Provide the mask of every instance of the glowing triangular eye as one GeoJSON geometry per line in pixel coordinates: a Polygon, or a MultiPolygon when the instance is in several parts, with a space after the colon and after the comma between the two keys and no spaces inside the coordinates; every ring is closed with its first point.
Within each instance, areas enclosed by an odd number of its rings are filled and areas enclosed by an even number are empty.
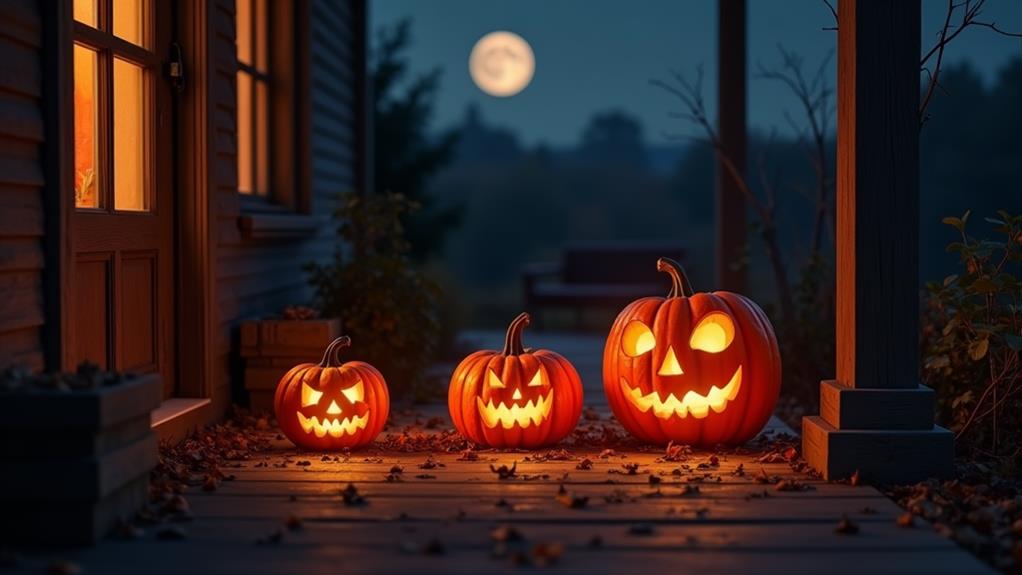
{"type": "Polygon", "coordinates": [[[622,336],[622,349],[626,355],[633,357],[637,357],[646,353],[655,348],[656,344],[656,338],[648,326],[640,320],[633,320],[626,325],[622,336]]]}
{"type": "Polygon", "coordinates": [[[314,389],[306,383],[303,382],[301,393],[302,407],[305,407],[317,404],[320,400],[323,394],[323,392],[314,389]]]}
{"type": "Polygon", "coordinates": [[[535,387],[544,385],[542,376],[541,371],[542,370],[538,369],[528,384],[528,387],[535,387]]]}
{"type": "Polygon", "coordinates": [[[505,388],[505,385],[495,373],[494,373],[492,369],[488,371],[488,386],[495,388],[505,388]]]}
{"type": "Polygon", "coordinates": [[[364,386],[362,381],[360,380],[356,385],[342,390],[343,395],[352,403],[362,402],[364,398],[364,386]]]}
{"type": "Polygon", "coordinates": [[[710,353],[718,353],[729,347],[733,340],[735,335],[734,325],[731,319],[727,314],[720,312],[712,312],[701,320],[692,333],[690,340],[690,348],[710,353]]]}

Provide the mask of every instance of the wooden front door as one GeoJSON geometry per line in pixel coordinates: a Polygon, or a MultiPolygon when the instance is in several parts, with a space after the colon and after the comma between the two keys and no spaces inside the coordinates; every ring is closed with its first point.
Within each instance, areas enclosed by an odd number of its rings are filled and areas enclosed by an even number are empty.
{"type": "Polygon", "coordinates": [[[163,377],[166,397],[174,393],[174,221],[172,128],[173,122],[169,82],[162,70],[170,45],[171,2],[160,0],[74,0],[74,209],[71,219],[71,333],[67,335],[73,364],[89,360],[107,369],[138,373],[159,372],[163,377]]]}

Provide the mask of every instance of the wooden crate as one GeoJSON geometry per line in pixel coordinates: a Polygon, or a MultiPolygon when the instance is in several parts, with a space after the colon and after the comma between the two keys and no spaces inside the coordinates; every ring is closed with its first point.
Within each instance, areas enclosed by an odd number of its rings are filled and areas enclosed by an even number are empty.
{"type": "Polygon", "coordinates": [[[244,322],[241,327],[241,357],[248,358],[298,357],[306,361],[319,360],[330,342],[341,335],[341,323],[339,319],[288,320],[277,319],[268,319],[255,321],[244,322]]]}
{"type": "Polygon", "coordinates": [[[319,362],[327,346],[341,334],[341,323],[339,319],[294,320],[269,319],[242,323],[240,355],[245,359],[244,379],[251,409],[258,412],[272,412],[274,392],[279,380],[289,369],[298,364],[319,362]]]}
{"type": "Polygon", "coordinates": [[[3,540],[36,545],[73,545],[94,543],[110,531],[120,520],[129,518],[146,503],[149,475],[158,460],[157,439],[150,426],[150,412],[162,402],[162,383],[159,375],[146,375],[116,385],[88,391],[39,391],[6,393],[0,396],[0,477],[4,477],[5,489],[0,490],[0,536],[3,540]]]}

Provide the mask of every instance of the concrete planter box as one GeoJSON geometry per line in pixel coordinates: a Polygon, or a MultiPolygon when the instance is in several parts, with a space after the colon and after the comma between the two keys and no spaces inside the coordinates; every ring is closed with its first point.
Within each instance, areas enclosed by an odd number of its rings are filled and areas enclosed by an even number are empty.
{"type": "Polygon", "coordinates": [[[93,543],[108,533],[121,519],[128,519],[147,503],[149,475],[158,460],[157,439],[150,426],[150,414],[162,401],[163,387],[159,375],[145,375],[114,385],[86,391],[20,391],[0,394],[0,477],[4,478],[4,489],[0,491],[0,536],[3,540],[36,545],[72,545],[93,543]]]}
{"type": "Polygon", "coordinates": [[[255,411],[272,412],[274,392],[281,377],[293,366],[302,363],[319,361],[329,343],[341,335],[341,323],[339,319],[326,319],[295,320],[273,319],[246,322],[241,325],[241,355],[245,360],[244,384],[250,398],[250,407],[255,411]]]}

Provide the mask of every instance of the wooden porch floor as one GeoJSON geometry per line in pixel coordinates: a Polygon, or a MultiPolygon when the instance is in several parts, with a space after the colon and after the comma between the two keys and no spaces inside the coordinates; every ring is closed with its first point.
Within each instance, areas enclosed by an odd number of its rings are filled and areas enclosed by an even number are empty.
{"type": "MultiPolygon", "coordinates": [[[[230,470],[237,478],[223,483],[215,493],[192,489],[185,493],[195,520],[182,525],[188,535],[182,540],[164,542],[148,531],[141,540],[104,542],[96,548],[60,554],[87,573],[120,574],[157,573],[452,573],[509,572],[553,560],[548,569],[566,573],[690,572],[695,573],[988,573],[986,566],[924,524],[910,529],[895,525],[901,509],[873,488],[826,483],[795,471],[785,462],[760,462],[764,449],[752,447],[745,453],[720,455],[715,466],[709,453],[694,452],[682,461],[663,461],[663,450],[617,449],[609,456],[600,448],[569,447],[569,459],[535,461],[537,453],[480,451],[476,461],[461,460],[458,453],[399,453],[374,450],[354,454],[346,461],[322,460],[319,455],[301,454],[282,440],[265,457],[230,470]],[[365,502],[348,505],[340,493],[351,482],[365,502]],[[516,477],[501,479],[490,467],[516,463],[516,477]],[[855,535],[835,531],[843,515],[859,527],[855,535]],[[808,490],[777,490],[778,480],[806,484],[808,490]],[[300,518],[301,528],[288,529],[287,518],[300,518]],[[584,458],[592,461],[591,469],[578,469],[584,458]],[[391,476],[393,466],[401,466],[404,472],[391,476]],[[639,464],[633,475],[623,466],[639,464]],[[557,497],[562,485],[569,495],[557,497]]],[[[572,359],[586,383],[587,404],[608,414],[600,386],[601,337],[527,334],[527,345],[556,349],[572,359]]],[[[53,556],[30,556],[21,563],[25,572],[42,572],[53,556]]],[[[414,415],[421,422],[445,414],[445,406],[436,405],[414,415]]],[[[470,334],[488,347],[498,347],[498,334],[470,334]]],[[[765,433],[775,436],[789,430],[775,419],[765,433]]],[[[408,414],[390,426],[392,431],[412,422],[408,414]]]]}

